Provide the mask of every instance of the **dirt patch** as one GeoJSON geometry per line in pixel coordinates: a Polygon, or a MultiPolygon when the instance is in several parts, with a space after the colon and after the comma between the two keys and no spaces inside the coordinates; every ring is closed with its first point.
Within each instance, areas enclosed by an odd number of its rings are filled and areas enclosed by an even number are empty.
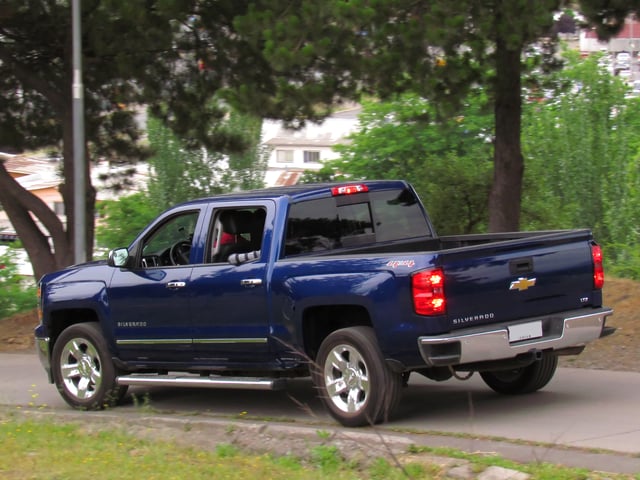
{"type": "MultiPolygon", "coordinates": [[[[584,352],[577,356],[561,357],[561,366],[570,367],[640,372],[640,324],[639,320],[640,304],[640,282],[624,279],[618,279],[608,278],[604,288],[605,305],[614,308],[614,315],[608,318],[608,325],[618,328],[613,335],[598,340],[587,346],[584,352]]],[[[33,331],[38,322],[36,311],[34,310],[0,320],[0,352],[26,352],[34,349],[34,338],[33,331]]]]}
{"type": "Polygon", "coordinates": [[[561,357],[560,366],[571,367],[640,372],[640,282],[624,279],[616,279],[608,278],[605,283],[604,292],[604,304],[614,309],[614,314],[608,318],[607,325],[617,327],[616,332],[612,335],[598,340],[588,345],[582,354],[575,356],[561,357]]]}
{"type": "Polygon", "coordinates": [[[0,320],[0,352],[24,352],[34,348],[34,330],[38,323],[37,313],[35,309],[34,310],[14,315],[0,320]]]}

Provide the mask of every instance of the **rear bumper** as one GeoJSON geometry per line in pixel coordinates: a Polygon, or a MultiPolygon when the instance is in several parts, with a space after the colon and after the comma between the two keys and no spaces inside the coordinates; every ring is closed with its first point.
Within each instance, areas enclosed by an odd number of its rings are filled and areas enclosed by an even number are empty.
{"type": "Polygon", "coordinates": [[[513,358],[521,354],[537,350],[559,350],[582,346],[602,336],[606,317],[614,313],[610,307],[589,310],[583,309],[564,312],[548,316],[530,318],[511,322],[468,328],[452,333],[436,336],[423,336],[418,338],[418,345],[422,357],[428,366],[450,366],[513,358]],[[542,335],[534,338],[510,341],[510,333],[516,328],[526,328],[528,324],[540,329],[542,335]]]}

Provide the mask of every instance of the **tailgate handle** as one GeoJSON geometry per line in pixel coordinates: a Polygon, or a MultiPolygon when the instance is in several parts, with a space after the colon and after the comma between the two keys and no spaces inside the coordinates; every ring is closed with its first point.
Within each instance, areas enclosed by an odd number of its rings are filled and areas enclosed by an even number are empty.
{"type": "Polygon", "coordinates": [[[525,257],[527,258],[522,258],[511,260],[509,263],[509,270],[512,275],[520,274],[533,272],[533,257],[525,257]]]}

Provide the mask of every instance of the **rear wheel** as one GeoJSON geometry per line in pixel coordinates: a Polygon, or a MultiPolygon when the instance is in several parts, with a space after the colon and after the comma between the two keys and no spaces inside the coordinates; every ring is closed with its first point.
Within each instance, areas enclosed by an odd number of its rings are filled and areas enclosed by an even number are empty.
{"type": "Polygon", "coordinates": [[[545,353],[541,359],[525,367],[506,370],[480,372],[481,377],[486,384],[495,391],[502,394],[524,394],[536,391],[547,385],[554,375],[558,364],[558,358],[555,354],[545,353]]]}
{"type": "Polygon", "coordinates": [[[74,408],[96,410],[116,403],[126,394],[127,386],[117,386],[116,379],[117,373],[106,343],[98,325],[94,323],[81,323],[70,326],[61,333],[54,346],[52,353],[52,369],[55,384],[63,399],[74,408]]]}
{"type": "Polygon", "coordinates": [[[313,370],[313,379],[322,399],[330,414],[343,425],[351,427],[368,425],[388,420],[400,399],[402,388],[402,376],[389,369],[378,346],[374,331],[369,327],[353,327],[335,331],[324,340],[317,355],[317,364],[313,370]]]}

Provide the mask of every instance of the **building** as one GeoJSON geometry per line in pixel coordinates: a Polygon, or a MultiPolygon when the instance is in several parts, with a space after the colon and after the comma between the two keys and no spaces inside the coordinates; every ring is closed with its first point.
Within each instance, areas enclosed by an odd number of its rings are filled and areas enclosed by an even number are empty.
{"type": "Polygon", "coordinates": [[[262,137],[264,145],[269,147],[270,152],[265,180],[267,186],[291,185],[297,183],[305,170],[320,170],[324,162],[340,157],[332,148],[337,145],[348,141],[347,136],[359,129],[358,116],[361,111],[361,106],[355,105],[335,113],[319,124],[308,123],[304,128],[297,130],[288,129],[283,126],[282,122],[267,120],[263,123],[262,137]]]}
{"type": "MultiPolygon", "coordinates": [[[[59,159],[35,156],[0,154],[0,158],[4,159],[4,165],[9,174],[24,188],[38,197],[53,211],[57,214],[61,221],[66,224],[66,216],[62,196],[59,191],[59,187],[62,182],[62,178],[60,174],[61,167],[59,159]]],[[[103,161],[96,164],[91,171],[92,183],[96,188],[98,201],[116,198],[121,192],[117,196],[107,188],[108,174],[127,167],[114,167],[103,161]]],[[[145,187],[148,179],[148,172],[146,164],[136,166],[136,173],[131,175],[130,182],[133,186],[128,194],[145,187]]],[[[11,241],[17,238],[5,212],[0,209],[0,241],[11,241]]]]}
{"type": "Polygon", "coordinates": [[[634,17],[629,16],[625,21],[625,24],[622,30],[614,37],[607,41],[600,41],[598,38],[594,28],[584,29],[580,32],[579,50],[585,54],[596,52],[629,52],[631,53],[640,51],[640,22],[634,17]]]}

